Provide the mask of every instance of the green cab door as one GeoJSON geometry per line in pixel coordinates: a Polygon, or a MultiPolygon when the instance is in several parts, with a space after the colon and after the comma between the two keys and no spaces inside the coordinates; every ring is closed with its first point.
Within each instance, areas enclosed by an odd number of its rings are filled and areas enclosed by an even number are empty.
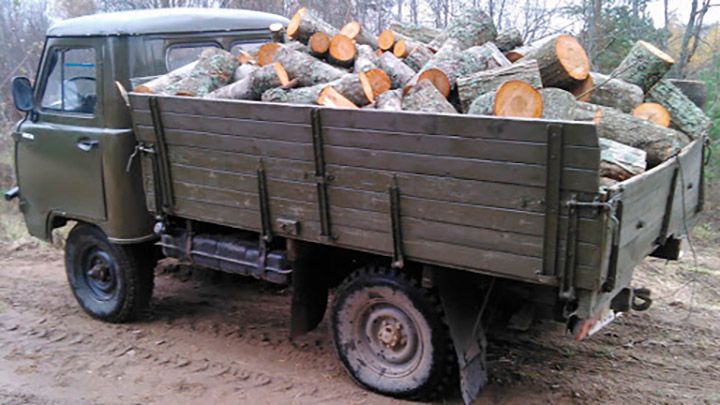
{"type": "Polygon", "coordinates": [[[106,220],[106,209],[104,195],[102,154],[104,129],[101,121],[102,77],[100,44],[93,38],[72,38],[50,39],[47,44],[35,91],[38,107],[31,117],[19,126],[15,134],[16,146],[16,166],[21,198],[21,208],[31,235],[44,239],[48,239],[49,222],[54,216],[96,222],[106,220]]]}

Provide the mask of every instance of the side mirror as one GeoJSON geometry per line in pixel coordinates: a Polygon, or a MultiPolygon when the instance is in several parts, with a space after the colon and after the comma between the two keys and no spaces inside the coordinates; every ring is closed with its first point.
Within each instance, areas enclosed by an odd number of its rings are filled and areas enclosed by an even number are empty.
{"type": "Polygon", "coordinates": [[[14,77],[12,83],[12,92],[15,108],[22,112],[29,112],[34,110],[35,106],[33,90],[30,80],[26,77],[14,77]]]}

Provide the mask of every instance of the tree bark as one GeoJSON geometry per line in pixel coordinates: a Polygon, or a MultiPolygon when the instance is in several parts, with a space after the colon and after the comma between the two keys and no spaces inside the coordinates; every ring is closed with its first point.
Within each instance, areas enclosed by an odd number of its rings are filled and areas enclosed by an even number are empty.
{"type": "Polygon", "coordinates": [[[503,83],[510,80],[520,80],[528,83],[537,89],[542,88],[542,83],[539,69],[536,60],[524,60],[505,67],[498,68],[486,71],[477,72],[473,74],[459,78],[457,82],[458,88],[458,93],[462,110],[466,112],[470,105],[478,96],[495,90],[503,83]]]}
{"type": "Polygon", "coordinates": [[[573,94],[564,90],[556,88],[547,88],[539,90],[543,100],[543,118],[557,120],[568,120],[570,121],[575,119],[575,112],[577,107],[577,103],[573,94]]]}
{"type": "Polygon", "coordinates": [[[696,105],[701,109],[704,110],[707,102],[707,87],[704,81],[696,80],[669,79],[667,80],[678,88],[696,105]]]}
{"type": "Polygon", "coordinates": [[[512,27],[499,33],[495,41],[495,44],[499,50],[503,52],[507,52],[520,47],[523,46],[524,43],[521,32],[516,28],[512,27]]]}
{"type": "Polygon", "coordinates": [[[431,60],[433,56],[433,52],[429,48],[425,46],[418,46],[412,50],[404,60],[405,63],[412,68],[415,72],[419,72],[422,68],[425,65],[431,60]]]}
{"type": "Polygon", "coordinates": [[[346,74],[343,70],[336,68],[317,59],[307,54],[289,49],[281,49],[277,52],[275,60],[281,64],[286,70],[291,78],[298,80],[299,86],[311,86],[320,83],[326,83],[340,78],[346,74]]]}
{"type": "Polygon", "coordinates": [[[432,49],[441,49],[448,39],[453,39],[457,41],[461,50],[474,46],[483,45],[484,43],[494,41],[497,36],[497,31],[492,19],[479,7],[468,7],[455,18],[451,20],[446,29],[428,45],[432,49]]]}
{"type": "Polygon", "coordinates": [[[327,86],[321,91],[320,95],[317,100],[317,104],[322,105],[328,107],[337,108],[358,109],[359,107],[352,102],[339,92],[332,86],[327,86]]]}
{"type": "Polygon", "coordinates": [[[647,156],[646,152],[640,149],[629,146],[619,142],[604,138],[599,138],[599,142],[601,150],[600,176],[612,179],[621,182],[644,172],[647,164],[646,160],[647,156]]]}
{"type": "Polygon", "coordinates": [[[648,93],[648,99],[658,103],[665,107],[668,111],[671,117],[671,121],[675,126],[693,139],[698,137],[707,132],[712,124],[710,120],[699,107],[692,102],[680,89],[667,80],[660,80],[648,93]]]}
{"type": "Polygon", "coordinates": [[[690,138],[681,132],[668,128],[664,128],[648,121],[634,117],[615,109],[580,102],[576,111],[576,120],[595,123],[597,127],[598,136],[620,142],[630,146],[644,150],[647,154],[648,169],[658,165],[677,153],[690,142],[690,138]]]}
{"type": "Polygon", "coordinates": [[[171,84],[164,89],[163,93],[182,96],[187,96],[202,97],[220,87],[225,85],[229,82],[238,66],[238,61],[236,57],[230,53],[222,50],[218,50],[211,48],[202,52],[196,64],[190,72],[183,78],[171,84]]]}
{"type": "Polygon", "coordinates": [[[475,99],[469,107],[467,113],[471,115],[490,115],[508,117],[541,118],[543,114],[543,98],[539,91],[527,82],[512,80],[502,83],[496,90],[484,94],[475,99]]]}
{"type": "Polygon", "coordinates": [[[481,71],[510,66],[512,64],[497,47],[494,43],[489,42],[483,45],[471,47],[461,52],[458,58],[458,64],[456,74],[459,77],[466,76],[481,71]]]}
{"type": "Polygon", "coordinates": [[[629,113],[644,100],[644,92],[639,86],[595,72],[590,73],[595,86],[589,94],[589,102],[595,104],[616,108],[624,112],[629,113]]]}
{"type": "Polygon", "coordinates": [[[375,101],[375,108],[380,110],[393,111],[402,111],[403,89],[397,89],[393,90],[387,91],[377,97],[375,101]]]}
{"type": "Polygon", "coordinates": [[[377,68],[378,62],[378,58],[373,49],[368,45],[359,45],[357,54],[354,65],[354,69],[355,73],[363,73],[373,69],[377,68]]]}
{"type": "Polygon", "coordinates": [[[540,47],[530,49],[524,56],[525,59],[536,59],[539,67],[544,87],[556,87],[568,90],[572,88],[587,78],[590,71],[590,64],[586,53],[576,38],[568,35],[561,34],[556,36],[544,43],[540,47]]]}
{"type": "Polygon", "coordinates": [[[262,94],[271,88],[282,87],[289,83],[288,75],[279,63],[273,63],[273,64],[258,68],[241,80],[220,88],[206,95],[207,98],[241,99],[252,100],[259,100],[262,94]]]}
{"type": "Polygon", "coordinates": [[[629,53],[616,69],[612,72],[611,76],[624,81],[637,85],[646,93],[670,70],[675,61],[668,55],[651,44],[644,41],[637,41],[631,49],[629,53]]]}
{"type": "Polygon", "coordinates": [[[253,80],[251,76],[248,76],[238,81],[236,81],[226,86],[221,87],[207,94],[205,97],[213,99],[234,99],[253,100],[253,80]]]}
{"type": "Polygon", "coordinates": [[[422,80],[415,85],[405,96],[402,101],[402,110],[440,113],[457,113],[454,107],[449,103],[444,95],[440,93],[430,81],[422,80]]]}
{"type": "Polygon", "coordinates": [[[191,74],[197,63],[197,60],[172,71],[164,75],[159,76],[152,80],[143,84],[139,85],[134,88],[134,91],[140,93],[161,93],[165,88],[191,74]]]}
{"type": "Polygon", "coordinates": [[[287,32],[288,36],[300,42],[307,43],[310,37],[317,32],[323,32],[330,37],[332,37],[339,33],[339,30],[323,20],[315,12],[303,7],[304,8],[299,9],[288,24],[287,32]]]}
{"type": "Polygon", "coordinates": [[[437,29],[428,27],[397,22],[390,25],[391,30],[407,37],[426,44],[432,41],[441,34],[441,31],[437,29]]]}
{"type": "Polygon", "coordinates": [[[247,77],[251,75],[253,72],[259,68],[256,64],[252,63],[245,63],[237,67],[233,75],[233,82],[236,82],[242,80],[247,77]]]}
{"type": "Polygon", "coordinates": [[[392,88],[403,88],[415,75],[415,71],[404,63],[404,62],[396,57],[390,52],[386,52],[378,59],[378,67],[387,73],[392,83],[392,88]]]}
{"type": "Polygon", "coordinates": [[[364,30],[360,22],[356,21],[351,21],[344,26],[340,31],[340,33],[354,40],[359,44],[363,45],[367,45],[373,48],[378,48],[378,43],[377,38],[371,35],[364,30]]]}
{"type": "Polygon", "coordinates": [[[461,44],[458,40],[451,38],[444,42],[443,46],[434,54],[432,58],[422,69],[416,77],[411,82],[412,84],[424,80],[430,80],[445,97],[448,97],[457,79],[458,61],[463,48],[461,44]]]}
{"type": "Polygon", "coordinates": [[[332,87],[355,105],[361,107],[371,103],[374,101],[374,95],[372,87],[365,77],[365,73],[358,74],[349,74],[332,83],[332,87]]]}
{"type": "Polygon", "coordinates": [[[321,83],[313,86],[290,89],[276,88],[271,89],[263,93],[261,97],[261,101],[268,102],[286,103],[297,104],[315,104],[323,89],[335,83],[334,81],[329,83],[321,83]]]}

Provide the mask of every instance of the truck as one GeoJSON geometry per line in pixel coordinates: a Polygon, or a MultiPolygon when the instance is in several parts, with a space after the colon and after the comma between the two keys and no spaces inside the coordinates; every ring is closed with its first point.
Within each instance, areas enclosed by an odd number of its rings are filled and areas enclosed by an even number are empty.
{"type": "Polygon", "coordinates": [[[601,187],[598,172],[602,160],[595,125],[579,122],[367,110],[127,93],[138,81],[157,76],[193,61],[205,48],[218,47],[236,53],[250,50],[271,39],[270,24],[287,24],[285,17],[241,10],[173,9],[101,14],[62,21],[49,28],[34,84],[27,78],[13,79],[14,106],[26,116],[14,129],[17,186],[4,195],[9,200],[17,198],[30,235],[49,241],[54,229],[74,222],[65,246],[65,264],[70,287],[83,311],[104,322],[125,322],[134,319],[149,303],[153,288],[153,268],[159,257],[168,257],[196,267],[244,275],[292,287],[291,337],[315,329],[327,313],[337,355],[354,381],[376,393],[420,400],[437,396],[460,382],[463,399],[469,403],[487,382],[486,331],[493,314],[499,311],[521,319],[547,319],[564,323],[578,341],[594,333],[621,312],[646,309],[651,301],[648,290],[632,288],[633,269],[648,255],[678,260],[683,240],[703,209],[706,136],[700,133],[680,153],[643,174],[609,187],[601,187]]]}

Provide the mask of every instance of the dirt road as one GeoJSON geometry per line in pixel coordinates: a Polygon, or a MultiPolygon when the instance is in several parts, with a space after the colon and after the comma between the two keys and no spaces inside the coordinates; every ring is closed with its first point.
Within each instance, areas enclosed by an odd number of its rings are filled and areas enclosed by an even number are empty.
{"type": "MultiPolygon", "coordinates": [[[[227,276],[196,276],[186,272],[158,274],[151,311],[138,323],[113,326],[92,320],[80,311],[66,284],[61,253],[46,247],[0,244],[0,398],[2,403],[253,403],[306,403],[379,404],[399,402],[366,392],[352,383],[334,357],[326,325],[293,343],[287,340],[290,293],[265,284],[227,276]]],[[[650,285],[660,298],[649,312],[628,314],[587,342],[577,344],[556,325],[539,325],[530,332],[518,334],[499,332],[492,337],[489,357],[493,378],[480,403],[720,403],[720,260],[708,251],[701,249],[699,270],[692,271],[654,260],[639,269],[639,285],[650,285]]],[[[446,403],[459,403],[457,396],[446,399],[446,403]]]]}

